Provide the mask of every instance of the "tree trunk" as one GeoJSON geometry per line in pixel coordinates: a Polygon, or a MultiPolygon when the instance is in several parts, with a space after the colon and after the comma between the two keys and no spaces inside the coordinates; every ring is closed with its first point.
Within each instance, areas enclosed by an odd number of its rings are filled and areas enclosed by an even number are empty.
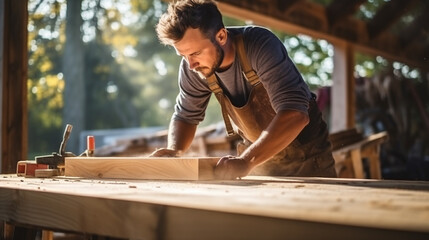
{"type": "Polygon", "coordinates": [[[82,0],[67,0],[66,27],[66,40],[63,58],[63,71],[65,83],[65,89],[63,95],[64,104],[63,115],[63,125],[69,124],[73,125],[73,129],[67,144],[66,150],[78,154],[79,148],[79,136],[81,131],[85,129],[85,100],[84,67],[84,52],[82,38],[82,34],[80,29],[82,25],[81,10],[81,6],[82,0]]]}

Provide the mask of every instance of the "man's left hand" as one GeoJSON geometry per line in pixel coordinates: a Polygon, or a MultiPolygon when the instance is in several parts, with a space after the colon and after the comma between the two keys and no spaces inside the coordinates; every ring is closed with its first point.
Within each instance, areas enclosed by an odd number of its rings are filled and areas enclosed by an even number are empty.
{"type": "Polygon", "coordinates": [[[215,178],[218,179],[226,179],[231,180],[239,178],[246,176],[250,172],[251,168],[250,162],[240,157],[228,155],[221,158],[218,162],[214,170],[215,178]]]}

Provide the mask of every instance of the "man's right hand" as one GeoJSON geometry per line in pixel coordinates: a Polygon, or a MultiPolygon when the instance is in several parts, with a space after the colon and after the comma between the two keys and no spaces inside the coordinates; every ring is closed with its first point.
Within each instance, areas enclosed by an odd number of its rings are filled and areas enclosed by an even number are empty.
{"type": "Polygon", "coordinates": [[[177,150],[165,148],[161,148],[154,151],[154,152],[149,155],[149,157],[179,157],[181,153],[182,152],[177,150]]]}
{"type": "Polygon", "coordinates": [[[232,180],[243,177],[247,176],[253,167],[252,164],[252,159],[251,161],[247,161],[241,157],[233,156],[229,155],[221,158],[218,162],[214,170],[214,174],[216,179],[232,180]]]}

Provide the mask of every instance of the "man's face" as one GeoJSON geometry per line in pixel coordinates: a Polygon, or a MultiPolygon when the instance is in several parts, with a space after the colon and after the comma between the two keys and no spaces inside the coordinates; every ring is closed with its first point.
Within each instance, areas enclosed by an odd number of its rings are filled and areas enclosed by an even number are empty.
{"type": "Polygon", "coordinates": [[[197,73],[203,79],[204,79],[212,75],[215,71],[222,63],[224,54],[223,50],[219,44],[215,41],[213,42],[204,35],[203,35],[199,29],[189,28],[185,33],[183,38],[179,41],[174,44],[177,54],[183,57],[187,62],[189,66],[189,69],[197,73]]]}

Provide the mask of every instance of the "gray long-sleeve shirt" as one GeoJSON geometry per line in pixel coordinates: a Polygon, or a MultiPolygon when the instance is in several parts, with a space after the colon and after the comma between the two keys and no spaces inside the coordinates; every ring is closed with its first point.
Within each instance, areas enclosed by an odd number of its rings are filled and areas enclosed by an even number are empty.
{"type": "MultiPolygon", "coordinates": [[[[235,27],[227,28],[230,35],[243,34],[244,46],[249,63],[259,77],[270,98],[271,104],[275,112],[283,110],[295,110],[306,113],[309,105],[309,100],[311,97],[311,92],[294,64],[289,57],[286,49],[281,41],[270,30],[260,27],[249,26],[245,27],[235,27]]],[[[205,112],[212,93],[205,79],[202,79],[195,73],[188,68],[188,64],[182,59],[180,67],[179,78],[179,83],[180,91],[177,97],[173,119],[177,119],[185,121],[192,124],[197,124],[204,119],[205,112]]],[[[239,59],[236,52],[235,62],[225,71],[216,73],[220,82],[219,83],[224,92],[235,106],[239,107],[245,105],[248,99],[251,90],[251,86],[243,76],[239,59]]]]}

